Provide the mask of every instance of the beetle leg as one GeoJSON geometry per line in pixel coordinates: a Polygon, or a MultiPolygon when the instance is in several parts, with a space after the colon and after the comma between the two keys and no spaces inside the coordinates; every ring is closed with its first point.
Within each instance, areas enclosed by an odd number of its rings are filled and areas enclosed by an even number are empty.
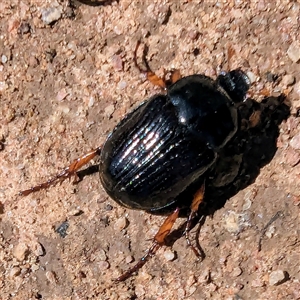
{"type": "Polygon", "coordinates": [[[178,208],[169,216],[168,216],[156,234],[153,240],[153,243],[146,253],[138,262],[138,263],[128,270],[126,272],[116,279],[116,281],[123,281],[130,277],[133,273],[139,270],[150,258],[154,256],[157,251],[161,246],[165,245],[165,240],[166,238],[169,234],[179,214],[179,208],[178,208]]]}
{"type": "Polygon", "coordinates": [[[182,78],[181,74],[179,70],[176,69],[172,71],[171,76],[171,82],[172,84],[176,82],[182,78]]]}
{"type": "Polygon", "coordinates": [[[190,232],[193,219],[196,217],[199,206],[203,201],[205,189],[205,184],[203,183],[200,189],[195,193],[190,209],[191,211],[188,217],[186,224],[184,233],[188,247],[190,247],[194,253],[197,257],[197,258],[201,257],[201,254],[192,244],[189,237],[189,232],[190,232]]]}
{"type": "Polygon", "coordinates": [[[141,43],[142,42],[138,41],[134,52],[134,63],[137,69],[142,73],[146,75],[148,80],[153,84],[159,86],[164,89],[166,88],[166,82],[164,78],[161,78],[156,75],[151,69],[146,59],[146,48],[144,48],[142,60],[146,68],[147,69],[143,69],[138,65],[137,60],[137,52],[139,47],[141,43]]]}
{"type": "Polygon", "coordinates": [[[169,85],[174,83],[180,79],[181,79],[181,75],[179,70],[174,70],[171,72],[171,76],[170,80],[166,81],[165,76],[161,78],[154,73],[151,69],[146,59],[146,55],[147,49],[145,46],[143,53],[143,57],[142,57],[144,65],[145,65],[146,69],[143,69],[138,65],[137,60],[137,51],[141,43],[142,42],[138,41],[134,52],[134,63],[136,67],[139,71],[147,76],[147,78],[151,83],[164,89],[166,89],[169,85]]]}
{"type": "Polygon", "coordinates": [[[40,190],[45,189],[60,182],[64,181],[64,180],[73,176],[75,177],[74,182],[75,183],[79,181],[79,180],[78,176],[76,172],[83,166],[86,164],[96,156],[100,154],[101,150],[101,146],[87,153],[76,159],[66,168],[61,172],[54,177],[43,183],[26,190],[19,192],[19,195],[24,196],[30,195],[29,194],[40,190]]]}

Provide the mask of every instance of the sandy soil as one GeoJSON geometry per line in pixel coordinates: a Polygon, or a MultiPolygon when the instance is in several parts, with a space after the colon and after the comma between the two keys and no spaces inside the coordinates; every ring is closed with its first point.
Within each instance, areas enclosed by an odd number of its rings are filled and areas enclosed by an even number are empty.
{"type": "MultiPolygon", "coordinates": [[[[149,1],[109,1],[99,7],[53,0],[1,0],[0,7],[0,204],[0,299],[264,299],[300,299],[300,226],[299,217],[300,195],[300,132],[299,128],[300,90],[300,2],[283,0],[223,1],[165,0],[149,1]],[[77,185],[68,182],[25,197],[18,196],[18,192],[48,179],[80,155],[102,144],[108,134],[127,112],[160,89],[149,83],[133,65],[133,51],[138,39],[149,46],[147,58],[152,69],[161,75],[164,70],[179,69],[183,75],[202,73],[215,78],[220,70],[241,67],[253,81],[251,92],[252,99],[262,100],[262,95],[287,93],[291,107],[287,120],[276,120],[276,113],[260,127],[264,134],[256,136],[252,133],[250,146],[263,145],[264,152],[259,152],[256,175],[223,205],[201,223],[198,239],[205,256],[204,260],[197,263],[192,251],[187,249],[184,237],[177,239],[171,248],[164,248],[134,276],[122,283],[114,283],[114,279],[141,257],[164,218],[122,208],[107,196],[102,188],[97,173],[86,177],[77,185]],[[263,130],[271,124],[280,137],[275,134],[268,140],[268,131],[263,130]],[[230,46],[236,51],[228,64],[227,51],[230,46]],[[261,237],[261,250],[257,251],[261,237]]],[[[195,236],[196,226],[190,235],[195,236]]],[[[180,219],[176,227],[185,220],[180,219]]]]}

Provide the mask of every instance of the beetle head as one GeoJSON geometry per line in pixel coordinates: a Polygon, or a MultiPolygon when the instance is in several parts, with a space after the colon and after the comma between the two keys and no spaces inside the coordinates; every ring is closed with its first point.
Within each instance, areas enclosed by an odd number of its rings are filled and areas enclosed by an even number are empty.
{"type": "Polygon", "coordinates": [[[242,71],[240,69],[236,69],[229,72],[221,72],[216,81],[227,93],[234,102],[242,102],[245,98],[246,94],[248,91],[250,87],[250,80],[246,74],[242,71]]]}

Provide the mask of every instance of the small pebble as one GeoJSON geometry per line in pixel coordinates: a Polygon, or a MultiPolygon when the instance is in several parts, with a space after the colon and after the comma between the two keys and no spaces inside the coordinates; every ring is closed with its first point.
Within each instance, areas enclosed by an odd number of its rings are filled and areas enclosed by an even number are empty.
{"type": "Polygon", "coordinates": [[[62,14],[62,7],[60,6],[56,7],[52,7],[48,8],[42,10],[42,21],[47,25],[48,25],[57,21],[61,18],[62,14]]]}
{"type": "Polygon", "coordinates": [[[196,275],[190,275],[187,280],[186,283],[187,286],[189,287],[193,285],[197,282],[197,280],[195,276],[196,275]]]}
{"type": "Polygon", "coordinates": [[[55,49],[51,48],[45,51],[45,57],[47,62],[52,63],[54,58],[56,57],[57,53],[55,49]]]}
{"type": "Polygon", "coordinates": [[[9,275],[10,275],[11,278],[15,277],[21,274],[21,269],[18,267],[13,267],[10,271],[9,275]]]}
{"type": "Polygon", "coordinates": [[[250,209],[251,205],[252,205],[252,201],[248,198],[244,197],[246,198],[242,207],[243,210],[247,210],[250,209]]]}
{"type": "Polygon", "coordinates": [[[299,151],[292,149],[294,148],[288,147],[285,153],[284,158],[284,162],[292,167],[296,166],[299,163],[300,159],[300,155],[299,151]]]}
{"type": "Polygon", "coordinates": [[[224,217],[224,222],[225,220],[224,226],[227,231],[231,233],[234,233],[239,231],[239,215],[232,211],[228,211],[224,217]]]}
{"type": "Polygon", "coordinates": [[[28,62],[30,66],[34,68],[38,66],[39,62],[36,58],[37,57],[31,56],[30,57],[28,62]]]}
{"type": "Polygon", "coordinates": [[[125,262],[128,264],[132,262],[133,262],[134,259],[133,258],[130,254],[129,257],[128,255],[125,259],[125,262]]]}
{"type": "Polygon", "coordinates": [[[5,120],[8,124],[9,123],[14,120],[15,116],[15,110],[11,108],[8,108],[5,116],[5,120]]]}
{"type": "Polygon", "coordinates": [[[122,71],[123,69],[123,61],[120,55],[113,55],[111,61],[113,68],[114,66],[115,71],[122,71]]]}
{"type": "Polygon", "coordinates": [[[37,264],[33,264],[31,267],[31,271],[33,272],[37,272],[35,271],[39,270],[39,265],[37,264]]]}
{"type": "Polygon", "coordinates": [[[232,278],[233,277],[237,277],[241,275],[243,271],[242,270],[240,267],[235,267],[231,273],[232,278]]]}
{"type": "Polygon", "coordinates": [[[294,84],[295,82],[295,77],[292,75],[285,75],[282,79],[282,84],[285,86],[290,86],[294,84]]]}
{"type": "Polygon", "coordinates": [[[273,225],[271,225],[265,233],[265,234],[268,238],[272,238],[274,236],[276,229],[277,228],[273,225]]]}
{"type": "Polygon", "coordinates": [[[95,98],[92,96],[89,98],[88,107],[93,107],[93,106],[95,102],[95,98]]]}
{"type": "Polygon", "coordinates": [[[108,269],[110,266],[108,262],[106,261],[99,261],[98,263],[99,269],[104,270],[108,269]]]}
{"type": "Polygon", "coordinates": [[[115,107],[112,103],[111,105],[109,105],[105,108],[104,113],[105,111],[105,116],[107,117],[111,117],[111,116],[113,113],[115,109],[115,107]]]}
{"type": "Polygon", "coordinates": [[[85,58],[85,55],[82,53],[78,53],[77,56],[77,60],[78,62],[82,62],[85,58]]]}
{"type": "Polygon", "coordinates": [[[33,253],[37,256],[43,256],[47,253],[46,252],[43,246],[43,245],[38,242],[37,243],[33,243],[35,244],[31,247],[33,249],[33,253]]]}
{"type": "Polygon", "coordinates": [[[164,256],[167,261],[172,261],[174,260],[176,256],[174,252],[175,251],[173,251],[170,249],[166,249],[165,253],[164,251],[164,256]]]}
{"type": "Polygon", "coordinates": [[[113,208],[113,206],[109,204],[106,204],[104,208],[106,211],[111,211],[113,208]]]}
{"type": "MultiPolygon", "coordinates": [[[[299,113],[298,112],[300,109],[300,100],[296,100],[292,102],[291,114],[295,115],[299,113]]],[[[299,88],[299,93],[297,93],[300,97],[300,90],[299,88]]],[[[296,83],[295,87],[297,85],[296,83]]],[[[300,89],[300,86],[299,87],[300,89]]]]}
{"type": "Polygon", "coordinates": [[[97,254],[97,258],[101,261],[105,261],[107,258],[105,251],[102,249],[98,249],[97,254]]]}
{"type": "Polygon", "coordinates": [[[210,270],[211,269],[207,268],[205,269],[204,269],[200,276],[198,278],[198,282],[204,284],[208,284],[210,282],[211,278],[210,270]]]}
{"type": "Polygon", "coordinates": [[[19,27],[18,30],[18,34],[22,34],[20,35],[26,34],[30,32],[31,28],[30,24],[26,22],[22,22],[19,27]]]}
{"type": "Polygon", "coordinates": [[[56,99],[59,101],[61,101],[65,99],[69,94],[64,88],[60,90],[57,94],[56,99]]]}
{"type": "Polygon", "coordinates": [[[7,56],[6,55],[2,55],[1,57],[1,61],[3,64],[7,62],[8,60],[7,56]]]}
{"type": "Polygon", "coordinates": [[[67,229],[69,228],[69,224],[68,221],[64,221],[66,222],[61,223],[55,231],[57,233],[63,238],[65,238],[67,235],[67,229]]]}
{"type": "Polygon", "coordinates": [[[273,286],[279,285],[280,284],[288,280],[288,276],[289,277],[287,272],[282,270],[278,270],[271,272],[269,276],[269,284],[273,286]]]}
{"type": "Polygon", "coordinates": [[[25,260],[26,256],[28,253],[28,249],[27,245],[23,243],[19,243],[15,248],[14,246],[13,253],[14,257],[19,261],[21,261],[25,260]]]}
{"type": "Polygon", "coordinates": [[[120,218],[115,222],[114,227],[115,230],[120,231],[126,228],[129,223],[126,217],[122,217],[120,218]]]}
{"type": "Polygon", "coordinates": [[[253,72],[249,71],[245,74],[247,75],[249,79],[251,84],[255,82],[256,78],[256,76],[253,72]]]}
{"type": "Polygon", "coordinates": [[[79,208],[75,208],[71,210],[68,212],[69,217],[70,216],[79,216],[83,214],[84,212],[79,208]]]}
{"type": "Polygon", "coordinates": [[[66,106],[62,106],[61,109],[61,110],[64,114],[68,114],[70,112],[70,108],[66,106]]]}
{"type": "Polygon", "coordinates": [[[289,143],[292,148],[296,150],[300,150],[300,133],[297,134],[293,137],[289,143]]]}
{"type": "Polygon", "coordinates": [[[290,59],[295,63],[297,63],[300,59],[300,45],[299,41],[294,41],[289,47],[287,51],[287,54],[290,59]]]}
{"type": "Polygon", "coordinates": [[[8,86],[5,81],[0,81],[0,92],[5,90],[9,87],[8,86]]]}
{"type": "Polygon", "coordinates": [[[57,127],[58,134],[59,133],[64,133],[66,128],[64,124],[59,124],[57,127]]]}
{"type": "Polygon", "coordinates": [[[121,90],[125,89],[127,86],[127,82],[123,80],[119,82],[118,85],[118,89],[121,90]]]}
{"type": "Polygon", "coordinates": [[[274,82],[276,80],[277,76],[270,72],[267,72],[266,74],[266,78],[268,82],[274,82]]]}
{"type": "Polygon", "coordinates": [[[30,268],[29,264],[25,264],[27,265],[23,265],[21,268],[21,274],[19,275],[23,276],[29,273],[30,272],[30,268]]]}
{"type": "Polygon", "coordinates": [[[251,282],[251,286],[255,288],[262,287],[265,285],[264,281],[262,279],[258,278],[256,279],[255,279],[251,282]]]}
{"type": "Polygon", "coordinates": [[[294,92],[299,96],[300,96],[300,81],[298,81],[293,87],[294,92]]]}
{"type": "Polygon", "coordinates": [[[46,273],[46,277],[51,284],[55,284],[57,281],[56,274],[52,271],[47,271],[46,273]]]}

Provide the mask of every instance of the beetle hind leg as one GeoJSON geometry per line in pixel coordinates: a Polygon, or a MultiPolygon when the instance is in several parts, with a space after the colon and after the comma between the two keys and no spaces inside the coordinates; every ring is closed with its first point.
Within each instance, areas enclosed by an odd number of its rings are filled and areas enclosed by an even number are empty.
{"type": "Polygon", "coordinates": [[[188,247],[190,247],[198,259],[201,258],[202,254],[201,251],[192,245],[189,235],[189,233],[191,229],[193,220],[197,217],[197,214],[200,204],[203,203],[205,188],[205,184],[203,183],[199,190],[195,193],[190,209],[190,213],[187,219],[184,232],[184,236],[185,236],[188,247]]]}
{"type": "Polygon", "coordinates": [[[116,279],[116,281],[123,281],[129,278],[132,274],[140,269],[150,258],[154,256],[158,249],[166,244],[165,240],[169,234],[175,222],[179,215],[179,208],[177,208],[172,214],[168,216],[156,234],[153,240],[153,242],[151,246],[147,251],[145,255],[137,262],[137,264],[132,267],[123,274],[116,279]]]}
{"type": "Polygon", "coordinates": [[[77,173],[77,171],[95,157],[101,153],[101,147],[99,147],[83,155],[76,159],[66,168],[54,177],[43,183],[26,190],[19,192],[20,197],[21,196],[26,196],[34,192],[36,192],[43,189],[47,189],[49,187],[65,180],[72,177],[73,175],[75,178],[73,183],[77,183],[79,180],[77,173]]]}

